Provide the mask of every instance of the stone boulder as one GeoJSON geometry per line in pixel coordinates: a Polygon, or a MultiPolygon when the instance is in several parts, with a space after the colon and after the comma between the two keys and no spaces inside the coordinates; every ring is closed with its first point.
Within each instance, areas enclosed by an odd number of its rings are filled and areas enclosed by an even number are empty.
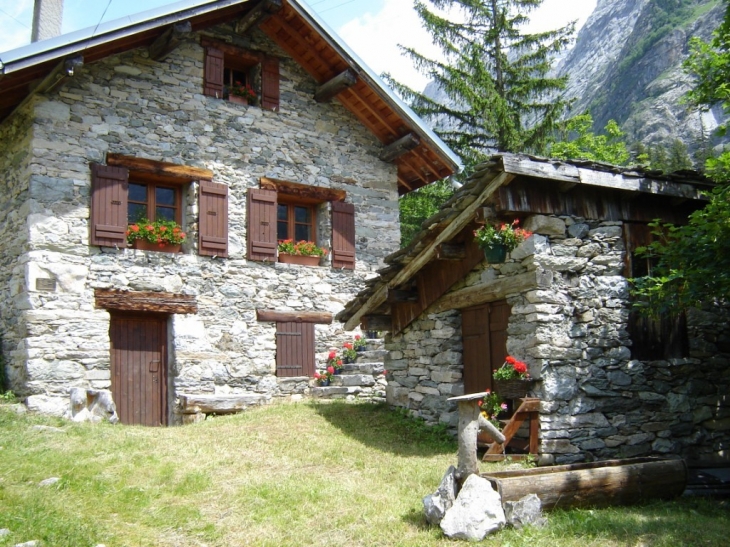
{"type": "Polygon", "coordinates": [[[440,524],[442,530],[446,536],[452,539],[463,539],[471,541],[481,541],[486,535],[502,528],[507,523],[499,494],[493,489],[489,481],[473,473],[465,481],[454,504],[446,513],[440,524]]]}
{"type": "Polygon", "coordinates": [[[74,388],[70,389],[71,416],[74,422],[84,422],[88,421],[96,423],[106,420],[113,424],[119,421],[112,395],[109,390],[88,390],[81,388],[74,388]]]}
{"type": "Polygon", "coordinates": [[[438,488],[434,493],[424,497],[423,500],[424,508],[427,520],[430,524],[439,525],[447,510],[451,508],[458,494],[458,484],[456,478],[456,470],[454,466],[450,466],[443,478],[438,488]]]}
{"type": "Polygon", "coordinates": [[[542,514],[541,501],[537,495],[532,493],[515,502],[503,502],[504,510],[507,523],[517,528],[521,528],[526,525],[543,526],[547,523],[542,514]]]}

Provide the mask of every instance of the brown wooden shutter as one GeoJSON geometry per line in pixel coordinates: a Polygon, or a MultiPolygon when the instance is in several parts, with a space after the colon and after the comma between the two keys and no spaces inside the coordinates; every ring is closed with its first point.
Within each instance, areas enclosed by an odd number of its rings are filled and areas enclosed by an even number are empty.
{"type": "Polygon", "coordinates": [[[204,95],[219,98],[223,98],[224,68],[224,55],[222,51],[212,47],[206,47],[205,53],[204,72],[204,95]]]}
{"type": "Polygon", "coordinates": [[[226,185],[203,180],[200,183],[199,192],[199,255],[228,257],[228,189],[226,185]]]}
{"type": "Polygon", "coordinates": [[[117,246],[122,248],[127,246],[126,238],[127,222],[128,170],[123,167],[115,167],[97,164],[91,164],[91,199],[90,244],[111,247],[117,246]]]}
{"type": "Polygon", "coordinates": [[[353,204],[341,202],[332,202],[332,264],[334,268],[355,269],[355,209],[353,204]]]}
{"type": "Polygon", "coordinates": [[[279,59],[274,57],[265,57],[262,63],[262,107],[266,109],[278,111],[280,102],[280,86],[279,63],[279,59]]]}
{"type": "Polygon", "coordinates": [[[290,322],[276,322],[276,340],[277,348],[276,359],[277,377],[313,376],[315,371],[314,328],[314,323],[290,322]]]}
{"type": "Polygon", "coordinates": [[[247,237],[248,259],[259,261],[276,261],[277,249],[277,195],[275,191],[252,188],[248,191],[247,209],[248,213],[247,237]]]}

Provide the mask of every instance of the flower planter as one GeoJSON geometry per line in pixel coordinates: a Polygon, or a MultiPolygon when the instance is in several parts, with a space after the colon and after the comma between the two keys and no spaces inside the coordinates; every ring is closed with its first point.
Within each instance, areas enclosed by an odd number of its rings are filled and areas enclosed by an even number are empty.
{"type": "Polygon", "coordinates": [[[165,244],[152,243],[146,240],[138,239],[132,242],[131,246],[133,249],[151,251],[174,253],[179,253],[181,249],[181,244],[177,244],[163,243],[165,244]]]}
{"type": "Polygon", "coordinates": [[[230,102],[243,105],[247,105],[249,104],[249,100],[241,96],[231,94],[230,96],[229,94],[229,102],[230,102]]]}
{"type": "Polygon", "coordinates": [[[278,257],[278,261],[282,263],[296,264],[300,265],[313,266],[318,266],[320,261],[320,256],[312,256],[292,255],[288,254],[280,253],[278,257]]]}
{"type": "Polygon", "coordinates": [[[497,244],[492,246],[483,247],[485,258],[490,264],[495,264],[504,263],[507,257],[508,251],[506,246],[497,244]]]}
{"type": "Polygon", "coordinates": [[[318,387],[326,387],[330,385],[330,380],[328,379],[326,380],[319,380],[318,383],[318,387]]]}
{"type": "Polygon", "coordinates": [[[521,379],[500,380],[494,379],[494,391],[504,398],[513,399],[525,397],[527,393],[530,389],[533,381],[521,379]]]}
{"type": "Polygon", "coordinates": [[[334,373],[335,375],[339,375],[343,373],[343,369],[341,366],[340,368],[336,368],[334,369],[334,373]]]}

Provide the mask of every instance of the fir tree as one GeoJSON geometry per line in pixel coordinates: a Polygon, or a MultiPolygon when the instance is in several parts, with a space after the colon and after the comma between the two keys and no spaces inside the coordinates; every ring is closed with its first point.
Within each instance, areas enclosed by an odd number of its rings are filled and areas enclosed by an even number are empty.
{"type": "Polygon", "coordinates": [[[557,30],[533,34],[522,33],[521,28],[529,20],[526,14],[541,4],[543,0],[415,0],[415,8],[424,26],[444,53],[446,60],[442,62],[427,58],[411,48],[402,48],[412,59],[416,67],[435,81],[448,98],[450,104],[441,104],[385,75],[389,81],[410,104],[416,113],[435,124],[437,134],[462,157],[467,170],[494,149],[507,152],[543,153],[555,126],[570,104],[561,95],[568,78],[548,78],[551,59],[568,45],[574,31],[574,23],[557,30]]]}

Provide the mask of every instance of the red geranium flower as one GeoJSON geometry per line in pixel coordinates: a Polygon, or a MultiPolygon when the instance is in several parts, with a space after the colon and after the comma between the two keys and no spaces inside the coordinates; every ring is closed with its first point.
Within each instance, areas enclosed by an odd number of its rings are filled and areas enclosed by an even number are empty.
{"type": "Polygon", "coordinates": [[[518,361],[512,364],[516,372],[522,374],[526,373],[527,369],[526,364],[522,362],[518,361]]]}
{"type": "Polygon", "coordinates": [[[328,360],[335,359],[336,355],[336,353],[333,349],[333,351],[330,351],[329,355],[328,353],[328,360]]]}
{"type": "Polygon", "coordinates": [[[333,367],[332,366],[328,366],[330,367],[327,367],[327,372],[331,374],[334,374],[335,371],[333,367]]]}
{"type": "Polygon", "coordinates": [[[353,349],[353,344],[348,342],[343,345],[344,348],[349,350],[353,349]]]}

